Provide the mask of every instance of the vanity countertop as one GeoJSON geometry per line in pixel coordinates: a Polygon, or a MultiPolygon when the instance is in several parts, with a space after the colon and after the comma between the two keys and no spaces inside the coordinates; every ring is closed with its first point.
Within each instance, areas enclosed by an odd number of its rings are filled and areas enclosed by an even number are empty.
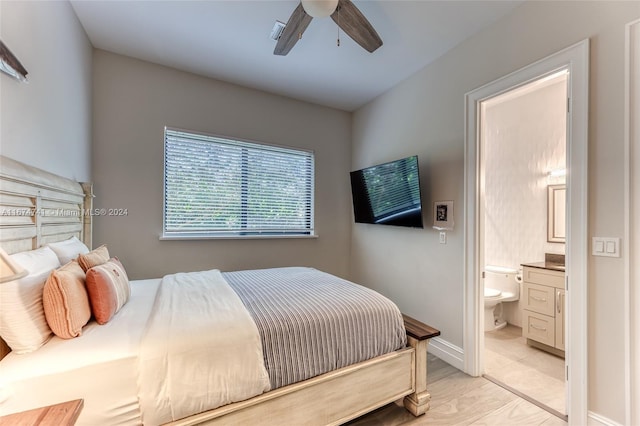
{"type": "Polygon", "coordinates": [[[540,262],[526,263],[520,264],[523,266],[558,271],[565,272],[565,254],[545,253],[545,261],[540,262]]]}
{"type": "Polygon", "coordinates": [[[520,264],[523,266],[536,268],[543,269],[565,272],[565,265],[560,264],[552,262],[547,262],[543,261],[541,262],[526,263],[520,264]]]}

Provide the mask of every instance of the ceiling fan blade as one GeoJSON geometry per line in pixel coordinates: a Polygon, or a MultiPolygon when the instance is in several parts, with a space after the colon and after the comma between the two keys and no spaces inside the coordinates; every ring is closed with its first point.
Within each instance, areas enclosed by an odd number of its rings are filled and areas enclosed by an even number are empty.
{"type": "Polygon", "coordinates": [[[383,43],[377,32],[366,18],[354,4],[349,0],[339,0],[336,10],[331,16],[338,26],[356,42],[366,50],[372,52],[379,48],[383,43]]]}
{"type": "Polygon", "coordinates": [[[285,28],[278,40],[277,44],[274,50],[274,55],[287,55],[297,42],[306,29],[313,18],[306,13],[301,3],[299,3],[297,7],[293,12],[286,24],[285,28]]]}

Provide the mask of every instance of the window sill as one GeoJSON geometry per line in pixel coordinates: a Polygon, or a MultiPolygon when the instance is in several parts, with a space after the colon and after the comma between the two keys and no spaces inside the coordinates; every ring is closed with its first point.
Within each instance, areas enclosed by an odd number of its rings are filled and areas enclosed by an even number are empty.
{"type": "Polygon", "coordinates": [[[158,239],[162,241],[179,240],[187,241],[185,240],[235,240],[233,239],[243,240],[258,239],[256,240],[273,239],[318,239],[317,233],[312,235],[222,235],[218,236],[208,235],[181,235],[169,236],[161,235],[158,239]]]}

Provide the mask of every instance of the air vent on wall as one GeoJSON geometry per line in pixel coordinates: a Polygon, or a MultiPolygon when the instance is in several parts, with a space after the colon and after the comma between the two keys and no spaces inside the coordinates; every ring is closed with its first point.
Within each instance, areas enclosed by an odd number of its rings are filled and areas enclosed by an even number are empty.
{"type": "Polygon", "coordinates": [[[286,25],[285,23],[278,21],[276,21],[270,35],[270,38],[275,41],[277,41],[280,37],[286,25]]]}

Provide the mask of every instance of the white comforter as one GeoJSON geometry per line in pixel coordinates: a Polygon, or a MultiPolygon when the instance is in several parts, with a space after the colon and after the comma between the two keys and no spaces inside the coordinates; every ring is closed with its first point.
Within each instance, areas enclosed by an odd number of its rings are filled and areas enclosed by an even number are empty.
{"type": "Polygon", "coordinates": [[[250,315],[237,295],[226,282],[218,270],[184,273],[165,276],[160,285],[155,304],[142,340],[139,358],[139,396],[144,424],[152,425],[165,423],[236,401],[247,399],[270,389],[269,378],[263,362],[262,346],[258,331],[250,315]]]}

